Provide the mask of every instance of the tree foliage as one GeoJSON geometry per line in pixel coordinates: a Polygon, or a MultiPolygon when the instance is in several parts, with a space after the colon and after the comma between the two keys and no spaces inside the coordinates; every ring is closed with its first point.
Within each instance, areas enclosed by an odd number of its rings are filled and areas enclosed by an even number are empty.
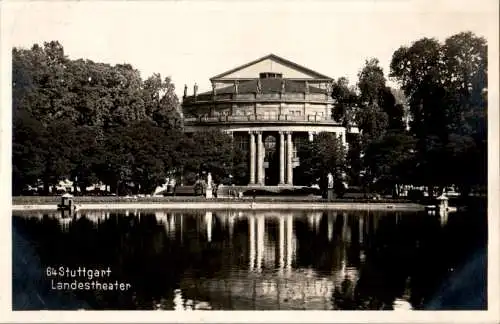
{"type": "Polygon", "coordinates": [[[417,166],[420,179],[426,184],[438,184],[455,183],[463,186],[466,192],[471,184],[470,178],[475,179],[476,184],[484,184],[486,168],[486,114],[487,104],[485,97],[487,86],[487,47],[486,40],[469,32],[464,32],[448,37],[442,45],[435,39],[424,38],[415,42],[410,47],[402,46],[394,53],[391,64],[391,76],[398,81],[409,100],[411,116],[410,131],[417,139],[417,156],[421,163],[417,166]],[[466,170],[470,175],[466,181],[462,175],[466,171],[460,167],[465,165],[457,161],[469,161],[472,154],[476,154],[481,164],[475,164],[476,168],[466,170]]]}
{"type": "Polygon", "coordinates": [[[322,189],[326,188],[325,181],[329,172],[332,174],[337,181],[341,179],[346,167],[346,153],[343,145],[339,138],[336,137],[334,133],[321,132],[315,137],[313,142],[298,147],[298,154],[300,161],[300,173],[309,184],[319,184],[322,189]]]}
{"type": "Polygon", "coordinates": [[[231,140],[226,135],[211,133],[188,138],[183,134],[179,101],[175,93],[175,87],[169,78],[162,78],[160,74],[154,74],[143,81],[138,70],[128,64],[111,65],[82,59],[71,60],[67,57],[61,44],[55,41],[44,43],[42,47],[36,44],[29,49],[17,48],[12,49],[13,59],[13,194],[20,194],[29,185],[43,184],[46,192],[63,178],[70,179],[84,193],[85,188],[100,181],[118,193],[150,193],[169,176],[178,176],[183,172],[182,168],[211,171],[220,177],[227,176],[232,166],[231,140]]]}
{"type": "Polygon", "coordinates": [[[398,181],[431,186],[461,185],[465,193],[474,185],[484,185],[486,180],[486,161],[487,57],[487,45],[485,39],[468,32],[464,32],[449,37],[442,43],[432,38],[419,39],[409,46],[402,46],[394,52],[390,66],[390,77],[399,83],[401,90],[388,87],[384,73],[377,59],[366,60],[358,75],[357,89],[352,89],[345,78],[341,78],[333,84],[332,96],[335,100],[334,118],[346,125],[357,125],[361,134],[352,137],[347,157],[350,177],[353,183],[360,181],[367,186],[390,186],[398,181]]]}

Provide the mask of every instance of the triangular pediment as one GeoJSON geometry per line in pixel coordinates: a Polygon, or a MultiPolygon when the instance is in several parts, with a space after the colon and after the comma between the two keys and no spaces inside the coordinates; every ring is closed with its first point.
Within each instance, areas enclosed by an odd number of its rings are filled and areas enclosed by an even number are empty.
{"type": "Polygon", "coordinates": [[[249,79],[258,78],[260,73],[269,72],[282,74],[282,78],[293,79],[331,79],[330,77],[326,76],[302,66],[272,54],[271,54],[256,60],[248,63],[218,75],[211,78],[211,80],[222,80],[245,79],[249,79]]]}

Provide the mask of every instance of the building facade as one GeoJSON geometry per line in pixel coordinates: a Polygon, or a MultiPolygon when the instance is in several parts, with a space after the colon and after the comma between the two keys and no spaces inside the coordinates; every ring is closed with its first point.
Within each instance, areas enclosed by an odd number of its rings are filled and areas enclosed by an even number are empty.
{"type": "Polygon", "coordinates": [[[195,84],[192,95],[188,95],[186,86],[184,90],[183,103],[184,126],[187,133],[216,128],[230,134],[238,146],[249,154],[249,186],[294,186],[294,170],[300,163],[297,154],[297,147],[302,142],[313,141],[315,135],[321,132],[335,133],[346,147],[346,128],[333,118],[332,113],[334,102],[330,94],[333,79],[275,55],[271,54],[211,78],[212,91],[199,93],[195,84]]]}

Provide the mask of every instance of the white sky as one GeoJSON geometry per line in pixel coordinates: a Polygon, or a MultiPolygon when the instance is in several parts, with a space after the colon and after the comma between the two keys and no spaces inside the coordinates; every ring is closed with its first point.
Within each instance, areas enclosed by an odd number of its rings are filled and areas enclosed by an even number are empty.
{"type": "Polygon", "coordinates": [[[392,55],[399,46],[406,45],[424,36],[435,37],[441,40],[460,31],[470,30],[488,39],[495,34],[498,12],[496,0],[464,1],[356,0],[347,2],[333,1],[271,1],[267,2],[231,1],[162,1],[146,2],[133,1],[31,2],[3,2],[4,34],[13,46],[29,47],[35,43],[53,40],[59,40],[70,58],[83,58],[114,64],[128,62],[140,71],[144,78],[155,72],[172,77],[178,96],[182,93],[184,84],[188,84],[191,92],[194,82],[198,83],[201,91],[208,90],[210,77],[270,53],[278,55],[334,78],[346,75],[352,84],[356,82],[356,76],[366,58],[378,57],[387,76],[392,55]]]}

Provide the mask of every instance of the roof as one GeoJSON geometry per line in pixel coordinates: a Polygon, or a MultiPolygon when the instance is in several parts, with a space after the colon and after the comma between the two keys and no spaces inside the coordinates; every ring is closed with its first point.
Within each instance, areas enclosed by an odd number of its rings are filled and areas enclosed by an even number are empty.
{"type": "MultiPolygon", "coordinates": [[[[210,78],[211,81],[222,78],[233,73],[263,61],[269,59],[276,61],[284,65],[294,69],[310,75],[317,79],[332,79],[332,78],[305,67],[283,58],[278,56],[274,54],[269,54],[265,56],[258,59],[232,69],[210,78]]],[[[261,72],[266,72],[265,70],[261,72]]]]}
{"type": "MultiPolygon", "coordinates": [[[[261,93],[281,93],[282,87],[282,81],[285,79],[273,78],[267,79],[260,79],[261,85],[261,93]]],[[[248,81],[239,82],[238,87],[238,93],[242,94],[249,93],[257,93],[257,88],[258,80],[250,80],[248,81]]],[[[305,83],[288,80],[285,80],[285,93],[305,93],[305,83]]],[[[233,85],[215,90],[217,95],[228,94],[232,94],[236,91],[233,85]]],[[[197,95],[198,100],[209,99],[213,96],[213,91],[208,91],[197,95]]],[[[309,85],[309,93],[314,93],[325,94],[326,90],[309,85]]]]}

